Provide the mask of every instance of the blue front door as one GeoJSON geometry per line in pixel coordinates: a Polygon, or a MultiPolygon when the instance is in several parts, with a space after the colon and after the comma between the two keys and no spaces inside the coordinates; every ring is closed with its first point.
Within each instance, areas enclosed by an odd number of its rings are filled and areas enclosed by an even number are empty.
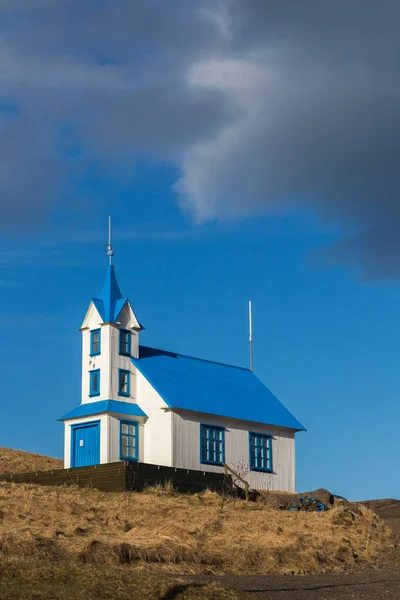
{"type": "Polygon", "coordinates": [[[81,467],[85,466],[96,465],[100,463],[100,422],[99,421],[81,425],[72,426],[72,445],[71,467],[81,467]]]}

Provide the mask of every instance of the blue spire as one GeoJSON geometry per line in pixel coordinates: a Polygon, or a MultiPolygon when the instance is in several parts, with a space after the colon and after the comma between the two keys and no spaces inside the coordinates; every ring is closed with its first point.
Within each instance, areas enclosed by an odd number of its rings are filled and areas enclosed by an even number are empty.
{"type": "Polygon", "coordinates": [[[116,279],[115,270],[115,266],[110,264],[108,267],[105,280],[99,297],[93,299],[93,301],[104,322],[115,322],[117,319],[120,312],[128,299],[122,295],[116,279]]]}

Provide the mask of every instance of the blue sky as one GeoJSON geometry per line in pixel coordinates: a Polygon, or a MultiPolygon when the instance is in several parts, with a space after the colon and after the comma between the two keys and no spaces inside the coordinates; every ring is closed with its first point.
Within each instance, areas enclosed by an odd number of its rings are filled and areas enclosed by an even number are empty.
{"type": "Polygon", "coordinates": [[[146,328],[141,343],[242,366],[248,364],[247,300],[251,298],[254,304],[254,336],[255,372],[309,430],[297,436],[298,489],[309,489],[322,486],[352,498],[399,495],[398,481],[392,475],[398,467],[394,450],[395,430],[400,415],[398,367],[400,326],[398,316],[399,285],[394,283],[361,283],[345,268],[322,267],[314,262],[312,253],[332,240],[312,220],[299,216],[251,218],[243,221],[195,226],[183,217],[170,190],[171,173],[154,169],[142,172],[132,187],[132,201],[121,211],[113,200],[100,208],[93,220],[82,219],[65,229],[45,228],[30,238],[14,236],[3,239],[0,331],[3,342],[0,351],[4,403],[0,431],[2,445],[62,457],[62,426],[55,420],[80,401],[80,326],[91,297],[100,291],[107,263],[102,246],[107,237],[107,212],[112,212],[116,270],[120,284],[146,328]]]}
{"type": "Polygon", "coordinates": [[[91,297],[100,291],[106,268],[107,215],[112,214],[117,279],[145,327],[142,343],[214,360],[241,365],[248,365],[247,302],[254,301],[254,371],[309,430],[297,438],[298,489],[324,487],[353,499],[400,496],[397,473],[399,405],[400,195],[397,158],[400,138],[400,82],[398,71],[400,3],[365,0],[326,2],[289,0],[290,5],[267,0],[148,0],[134,3],[123,0],[89,0],[84,5],[53,0],[3,0],[0,4],[0,312],[2,403],[0,445],[61,456],[63,432],[56,418],[78,403],[80,392],[80,326],[91,297]]]}

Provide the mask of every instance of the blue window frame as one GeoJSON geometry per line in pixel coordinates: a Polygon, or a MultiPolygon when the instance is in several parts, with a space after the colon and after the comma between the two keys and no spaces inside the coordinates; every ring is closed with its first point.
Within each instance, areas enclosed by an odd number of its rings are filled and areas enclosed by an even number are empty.
{"type": "Polygon", "coordinates": [[[267,434],[262,434],[253,432],[249,432],[249,457],[250,469],[252,470],[268,472],[272,472],[273,468],[272,459],[272,436],[267,434]]]}
{"type": "Polygon", "coordinates": [[[119,369],[118,388],[118,394],[121,396],[129,397],[130,395],[130,371],[121,369],[119,369]]]}
{"type": "Polygon", "coordinates": [[[101,351],[101,332],[100,328],[95,330],[90,331],[90,356],[93,356],[100,355],[101,351]]]}
{"type": "Polygon", "coordinates": [[[225,461],[225,430],[223,427],[204,424],[200,424],[200,457],[201,463],[220,465],[225,461]]]}
{"type": "Polygon", "coordinates": [[[138,461],[138,423],[134,421],[120,421],[120,459],[125,460],[138,461]]]}
{"type": "Polygon", "coordinates": [[[124,329],[120,329],[119,332],[119,354],[122,355],[127,356],[131,356],[131,332],[128,330],[124,329]]]}
{"type": "Polygon", "coordinates": [[[89,372],[90,377],[89,388],[89,396],[91,397],[100,395],[100,368],[89,372]]]}

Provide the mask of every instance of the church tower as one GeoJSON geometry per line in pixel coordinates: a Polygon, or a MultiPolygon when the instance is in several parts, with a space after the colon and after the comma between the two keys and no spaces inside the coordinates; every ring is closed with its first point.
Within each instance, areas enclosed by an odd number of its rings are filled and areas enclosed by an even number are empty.
{"type": "Polygon", "coordinates": [[[143,329],[138,320],[127,297],[123,296],[118,285],[112,260],[114,255],[110,239],[110,222],[109,224],[109,242],[106,248],[109,262],[103,286],[99,295],[91,300],[90,304],[80,330],[82,337],[82,375],[81,400],[80,405],[59,419],[65,423],[65,468],[76,467],[116,461],[125,458],[134,458],[138,456],[139,450],[135,443],[138,438],[138,426],[144,422],[146,416],[137,404],[136,379],[136,368],[130,359],[139,357],[139,332],[143,329]],[[127,430],[127,449],[121,451],[122,456],[113,456],[115,445],[110,441],[113,436],[123,434],[127,430]]]}
{"type": "Polygon", "coordinates": [[[134,402],[136,397],[135,375],[131,368],[131,357],[138,358],[139,346],[139,332],[142,328],[139,323],[127,298],[123,296],[117,283],[114,265],[110,264],[107,270],[105,280],[99,296],[92,299],[80,330],[82,334],[82,388],[81,403],[85,403],[103,400],[109,400],[134,402]]]}

